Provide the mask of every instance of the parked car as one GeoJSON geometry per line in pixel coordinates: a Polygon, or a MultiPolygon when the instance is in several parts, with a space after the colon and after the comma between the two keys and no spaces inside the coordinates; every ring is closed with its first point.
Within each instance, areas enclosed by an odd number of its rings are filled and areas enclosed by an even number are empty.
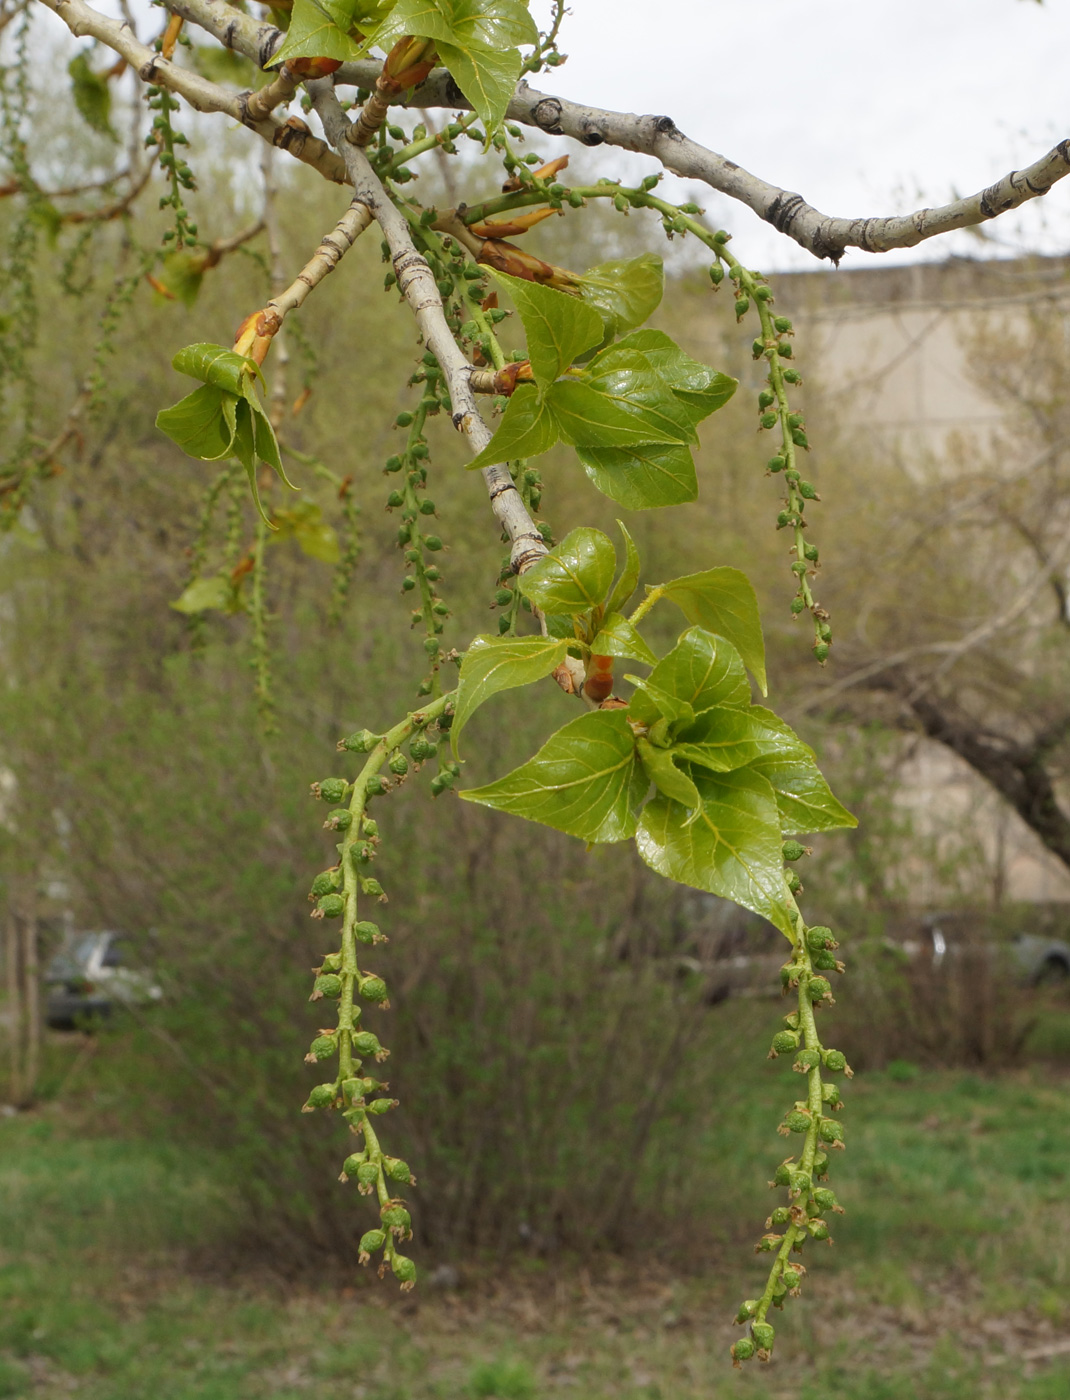
{"type": "Polygon", "coordinates": [[[130,941],[114,931],[79,932],[69,936],[47,966],[45,974],[47,1024],[52,1028],[69,1029],[87,1020],[111,1017],[117,1008],[150,1004],[161,999],[162,991],[150,974],[131,965],[130,941]]]}
{"type": "MultiPolygon", "coordinates": [[[[1004,953],[1013,972],[1020,980],[1030,985],[1040,985],[1070,979],[1070,943],[1047,932],[1019,930],[999,938],[989,916],[963,911],[922,915],[909,930],[892,935],[888,942],[912,959],[926,959],[935,971],[967,951],[981,951],[993,958],[1004,953]]],[[[1039,910],[1035,925],[1040,930],[1046,921],[1039,910]]]]}

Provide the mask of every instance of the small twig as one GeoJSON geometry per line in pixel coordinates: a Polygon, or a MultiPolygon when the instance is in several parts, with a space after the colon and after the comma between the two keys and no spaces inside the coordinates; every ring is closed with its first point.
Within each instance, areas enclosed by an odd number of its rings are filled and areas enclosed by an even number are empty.
{"type": "MultiPolygon", "coordinates": [[[[391,201],[363,151],[347,139],[351,124],[340,107],[329,80],[307,84],[328,137],[342,154],[355,189],[354,199],[365,204],[380,226],[391,251],[392,264],[401,293],[408,302],[427,345],[437,358],[448,386],[454,427],[464,434],[475,455],[489,444],[493,434],[479,413],[470,383],[472,368],[457,345],[447,323],[433,272],[413,243],[406,220],[391,201]]],[[[546,553],[548,548],[526,507],[505,463],[484,468],[482,473],[495,516],[511,542],[511,562],[518,575],[546,553]]]]}

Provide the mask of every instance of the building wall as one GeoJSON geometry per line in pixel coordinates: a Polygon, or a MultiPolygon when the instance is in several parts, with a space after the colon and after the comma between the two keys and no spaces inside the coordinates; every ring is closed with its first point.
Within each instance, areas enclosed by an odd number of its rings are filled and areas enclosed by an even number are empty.
{"type": "MultiPolygon", "coordinates": [[[[969,373],[968,346],[985,325],[1024,317],[1028,306],[1046,298],[1070,309],[1070,259],[1017,262],[954,262],[838,273],[831,270],[777,278],[778,305],[788,309],[806,346],[808,377],[820,381],[822,395],[832,403],[850,400],[857,419],[900,458],[905,471],[954,470],[955,451],[973,442],[982,449],[1005,421],[1000,408],[969,373]]],[[[896,801],[910,814],[923,854],[908,880],[914,903],[932,908],[948,896],[948,879],[940,877],[940,859],[955,865],[954,847],[968,837],[957,870],[976,871],[978,901],[1070,901],[1070,872],[969,766],[941,745],[921,738],[905,741],[896,801]]]]}

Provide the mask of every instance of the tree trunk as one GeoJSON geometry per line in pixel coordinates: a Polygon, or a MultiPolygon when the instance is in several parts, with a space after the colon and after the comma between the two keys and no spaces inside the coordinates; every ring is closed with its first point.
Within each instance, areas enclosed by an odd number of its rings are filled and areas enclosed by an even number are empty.
{"type": "Polygon", "coordinates": [[[9,1099],[12,1104],[20,1104],[22,1097],[22,1023],[23,1019],[22,988],[20,973],[20,945],[18,921],[12,908],[8,909],[5,927],[5,957],[10,1059],[9,1082],[9,1099]]]}

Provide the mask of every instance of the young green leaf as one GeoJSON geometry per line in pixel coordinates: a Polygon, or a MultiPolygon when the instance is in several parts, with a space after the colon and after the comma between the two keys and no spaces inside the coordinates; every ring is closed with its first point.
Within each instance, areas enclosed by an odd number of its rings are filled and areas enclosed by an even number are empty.
{"type": "Polygon", "coordinates": [[[754,762],[749,769],[768,780],[776,796],[783,835],[813,834],[839,828],[855,828],[858,820],[836,799],[818,768],[812,754],[808,751],[803,757],[786,754],[763,757],[754,762]]]}
{"type": "Polygon", "coordinates": [[[258,461],[263,460],[292,489],[296,489],[286,476],[282,468],[281,458],[273,428],[254,396],[235,399],[235,428],[232,449],[245,469],[256,509],[270,529],[275,528],[265,512],[259,495],[256,469],[258,461]]]}
{"type": "Polygon", "coordinates": [[[631,447],[660,442],[692,443],[697,441],[689,413],[642,353],[613,346],[603,352],[582,372],[551,384],[548,399],[557,417],[561,434],[570,444],[586,448],[631,447]]]}
{"type": "Polygon", "coordinates": [[[606,601],[605,606],[607,614],[622,610],[631,597],[639,583],[640,571],[640,559],[638,551],[631,536],[621,520],[616,521],[624,538],[625,546],[625,564],[606,601]]]}
{"type": "Polygon", "coordinates": [[[462,45],[478,44],[499,50],[538,43],[538,29],[527,8],[526,0],[398,0],[387,8],[380,2],[379,9],[388,8],[386,17],[373,34],[371,42],[385,50],[406,34],[462,45]]]}
{"type": "Polygon", "coordinates": [[[637,723],[647,725],[656,735],[666,732],[669,726],[678,729],[694,722],[695,712],[688,701],[662,688],[651,678],[643,679],[629,675],[625,677],[637,687],[628,707],[629,717],[637,723]],[[665,721],[657,730],[660,721],[665,721]]]}
{"type": "Polygon", "coordinates": [[[167,435],[188,455],[204,460],[217,460],[232,453],[236,428],[235,413],[237,398],[207,383],[170,408],[158,412],[155,425],[167,435]]]}
{"type": "Polygon", "coordinates": [[[491,275],[513,300],[523,325],[532,372],[539,387],[544,390],[570,366],[578,355],[596,343],[601,335],[601,324],[596,313],[576,297],[552,288],[492,270],[491,275]]]}
{"type": "Polygon", "coordinates": [[[177,352],[172,361],[173,367],[180,372],[236,395],[245,394],[249,385],[262,376],[259,366],[252,360],[222,346],[206,343],[197,343],[188,346],[177,352]]]}
{"type": "Polygon", "coordinates": [[[646,738],[638,738],[637,751],[641,762],[651,780],[664,796],[680,804],[691,812],[700,805],[699,793],[691,777],[676,766],[673,750],[655,747],[646,738]]]}
{"type": "Polygon", "coordinates": [[[487,447],[468,463],[468,470],[482,469],[487,466],[523,457],[534,457],[548,450],[557,440],[559,433],[554,415],[533,385],[519,385],[511,396],[497,429],[487,447]]]}
{"type": "Polygon", "coordinates": [[[462,798],[539,822],[594,844],[629,839],[636,831],[640,806],[648,787],[648,779],[637,758],[633,733],[622,710],[597,711],[579,717],[554,734],[533,758],[512,773],[485,787],[460,792],[462,798]]]}
{"type": "Polygon", "coordinates": [[[677,734],[676,750],[681,758],[716,772],[726,772],[746,766],[761,758],[812,759],[812,752],[778,716],[763,707],[750,705],[747,709],[725,706],[714,706],[697,715],[694,723],[677,734]]]}
{"type": "Polygon", "coordinates": [[[76,108],[88,126],[93,130],[115,141],[119,139],[110,122],[111,108],[111,90],[107,78],[90,67],[88,59],[88,51],[82,51],[71,60],[67,70],[72,82],[72,94],[76,108]]]}
{"type": "Polygon", "coordinates": [[[548,675],[565,660],[568,644],[567,640],[534,636],[520,638],[483,635],[477,637],[470,643],[461,666],[455,714],[450,730],[454,752],[462,730],[475,710],[494,694],[500,691],[532,683],[548,675]]]}
{"type": "MultiPolygon", "coordinates": [[[[673,649],[659,662],[647,679],[649,684],[688,704],[696,715],[715,706],[747,707],[750,703],[750,692],[741,658],[731,644],[700,627],[693,627],[682,635],[673,649]]],[[[653,703],[638,695],[632,701],[630,708],[633,718],[651,725],[659,716],[653,703]]]]}
{"type": "Polygon", "coordinates": [[[688,620],[728,639],[736,648],[757,681],[763,695],[767,693],[763,638],[757,601],[753,588],[743,573],[733,568],[723,566],[679,578],[662,586],[662,594],[676,603],[688,620]]]}
{"type": "Polygon", "coordinates": [[[791,937],[792,930],[783,875],[782,842],[775,797],[769,782],[749,768],[725,774],[693,773],[701,802],[696,814],[690,814],[684,806],[660,794],[644,807],[635,843],[647,864],[669,879],[719,895],[766,918],[791,937]]]}
{"type": "Polygon", "coordinates": [[[438,40],[436,47],[439,55],[465,97],[484,124],[488,133],[499,129],[515,90],[523,67],[523,56],[515,49],[499,50],[480,43],[453,44],[438,40]]]}
{"type": "Polygon", "coordinates": [[[633,348],[643,353],[673,391],[691,410],[695,424],[730,401],[738,385],[737,380],[714,370],[689,356],[664,332],[650,329],[633,332],[618,343],[621,348],[633,348]]]}
{"type": "Polygon", "coordinates": [[[575,449],[590,481],[605,495],[627,509],[640,510],[689,503],[698,498],[697,474],[690,448],[680,443],[655,443],[628,447],[594,448],[582,444],[575,449]]]}
{"type": "Polygon", "coordinates": [[[661,257],[646,251],[635,258],[609,261],[590,268],[579,278],[579,289],[584,301],[598,311],[603,321],[604,337],[608,341],[635,327],[642,325],[660,303],[664,289],[664,266],[661,257]]]}
{"type": "Polygon", "coordinates": [[[621,657],[637,660],[651,666],[656,666],[657,658],[634,625],[619,613],[607,613],[590,648],[594,655],[621,657]]]}
{"type": "Polygon", "coordinates": [[[543,612],[549,614],[576,614],[584,612],[601,603],[611,587],[615,565],[615,553],[611,540],[600,531],[589,527],[581,527],[572,531],[554,548],[520,576],[518,585],[522,594],[543,612]]]}
{"type": "Polygon", "coordinates": [[[210,610],[221,610],[228,609],[232,603],[234,590],[227,575],[221,574],[213,576],[194,579],[184,590],[180,597],[169,605],[174,609],[188,615],[210,610]]]}
{"type": "Polygon", "coordinates": [[[340,548],[336,531],[323,519],[321,507],[313,501],[303,500],[288,508],[277,508],[272,511],[271,522],[277,533],[272,537],[274,542],[292,538],[304,554],[327,564],[336,564],[340,557],[340,548]]]}
{"type": "Polygon", "coordinates": [[[203,280],[205,268],[203,257],[183,250],[171,253],[163,259],[158,280],[175,297],[189,308],[194,304],[198,296],[203,280]]]}
{"type": "Polygon", "coordinates": [[[325,58],[344,62],[357,56],[362,50],[361,46],[348,36],[348,32],[362,8],[358,0],[293,0],[289,26],[284,42],[271,58],[269,66],[276,67],[286,60],[297,58],[325,58]]]}

